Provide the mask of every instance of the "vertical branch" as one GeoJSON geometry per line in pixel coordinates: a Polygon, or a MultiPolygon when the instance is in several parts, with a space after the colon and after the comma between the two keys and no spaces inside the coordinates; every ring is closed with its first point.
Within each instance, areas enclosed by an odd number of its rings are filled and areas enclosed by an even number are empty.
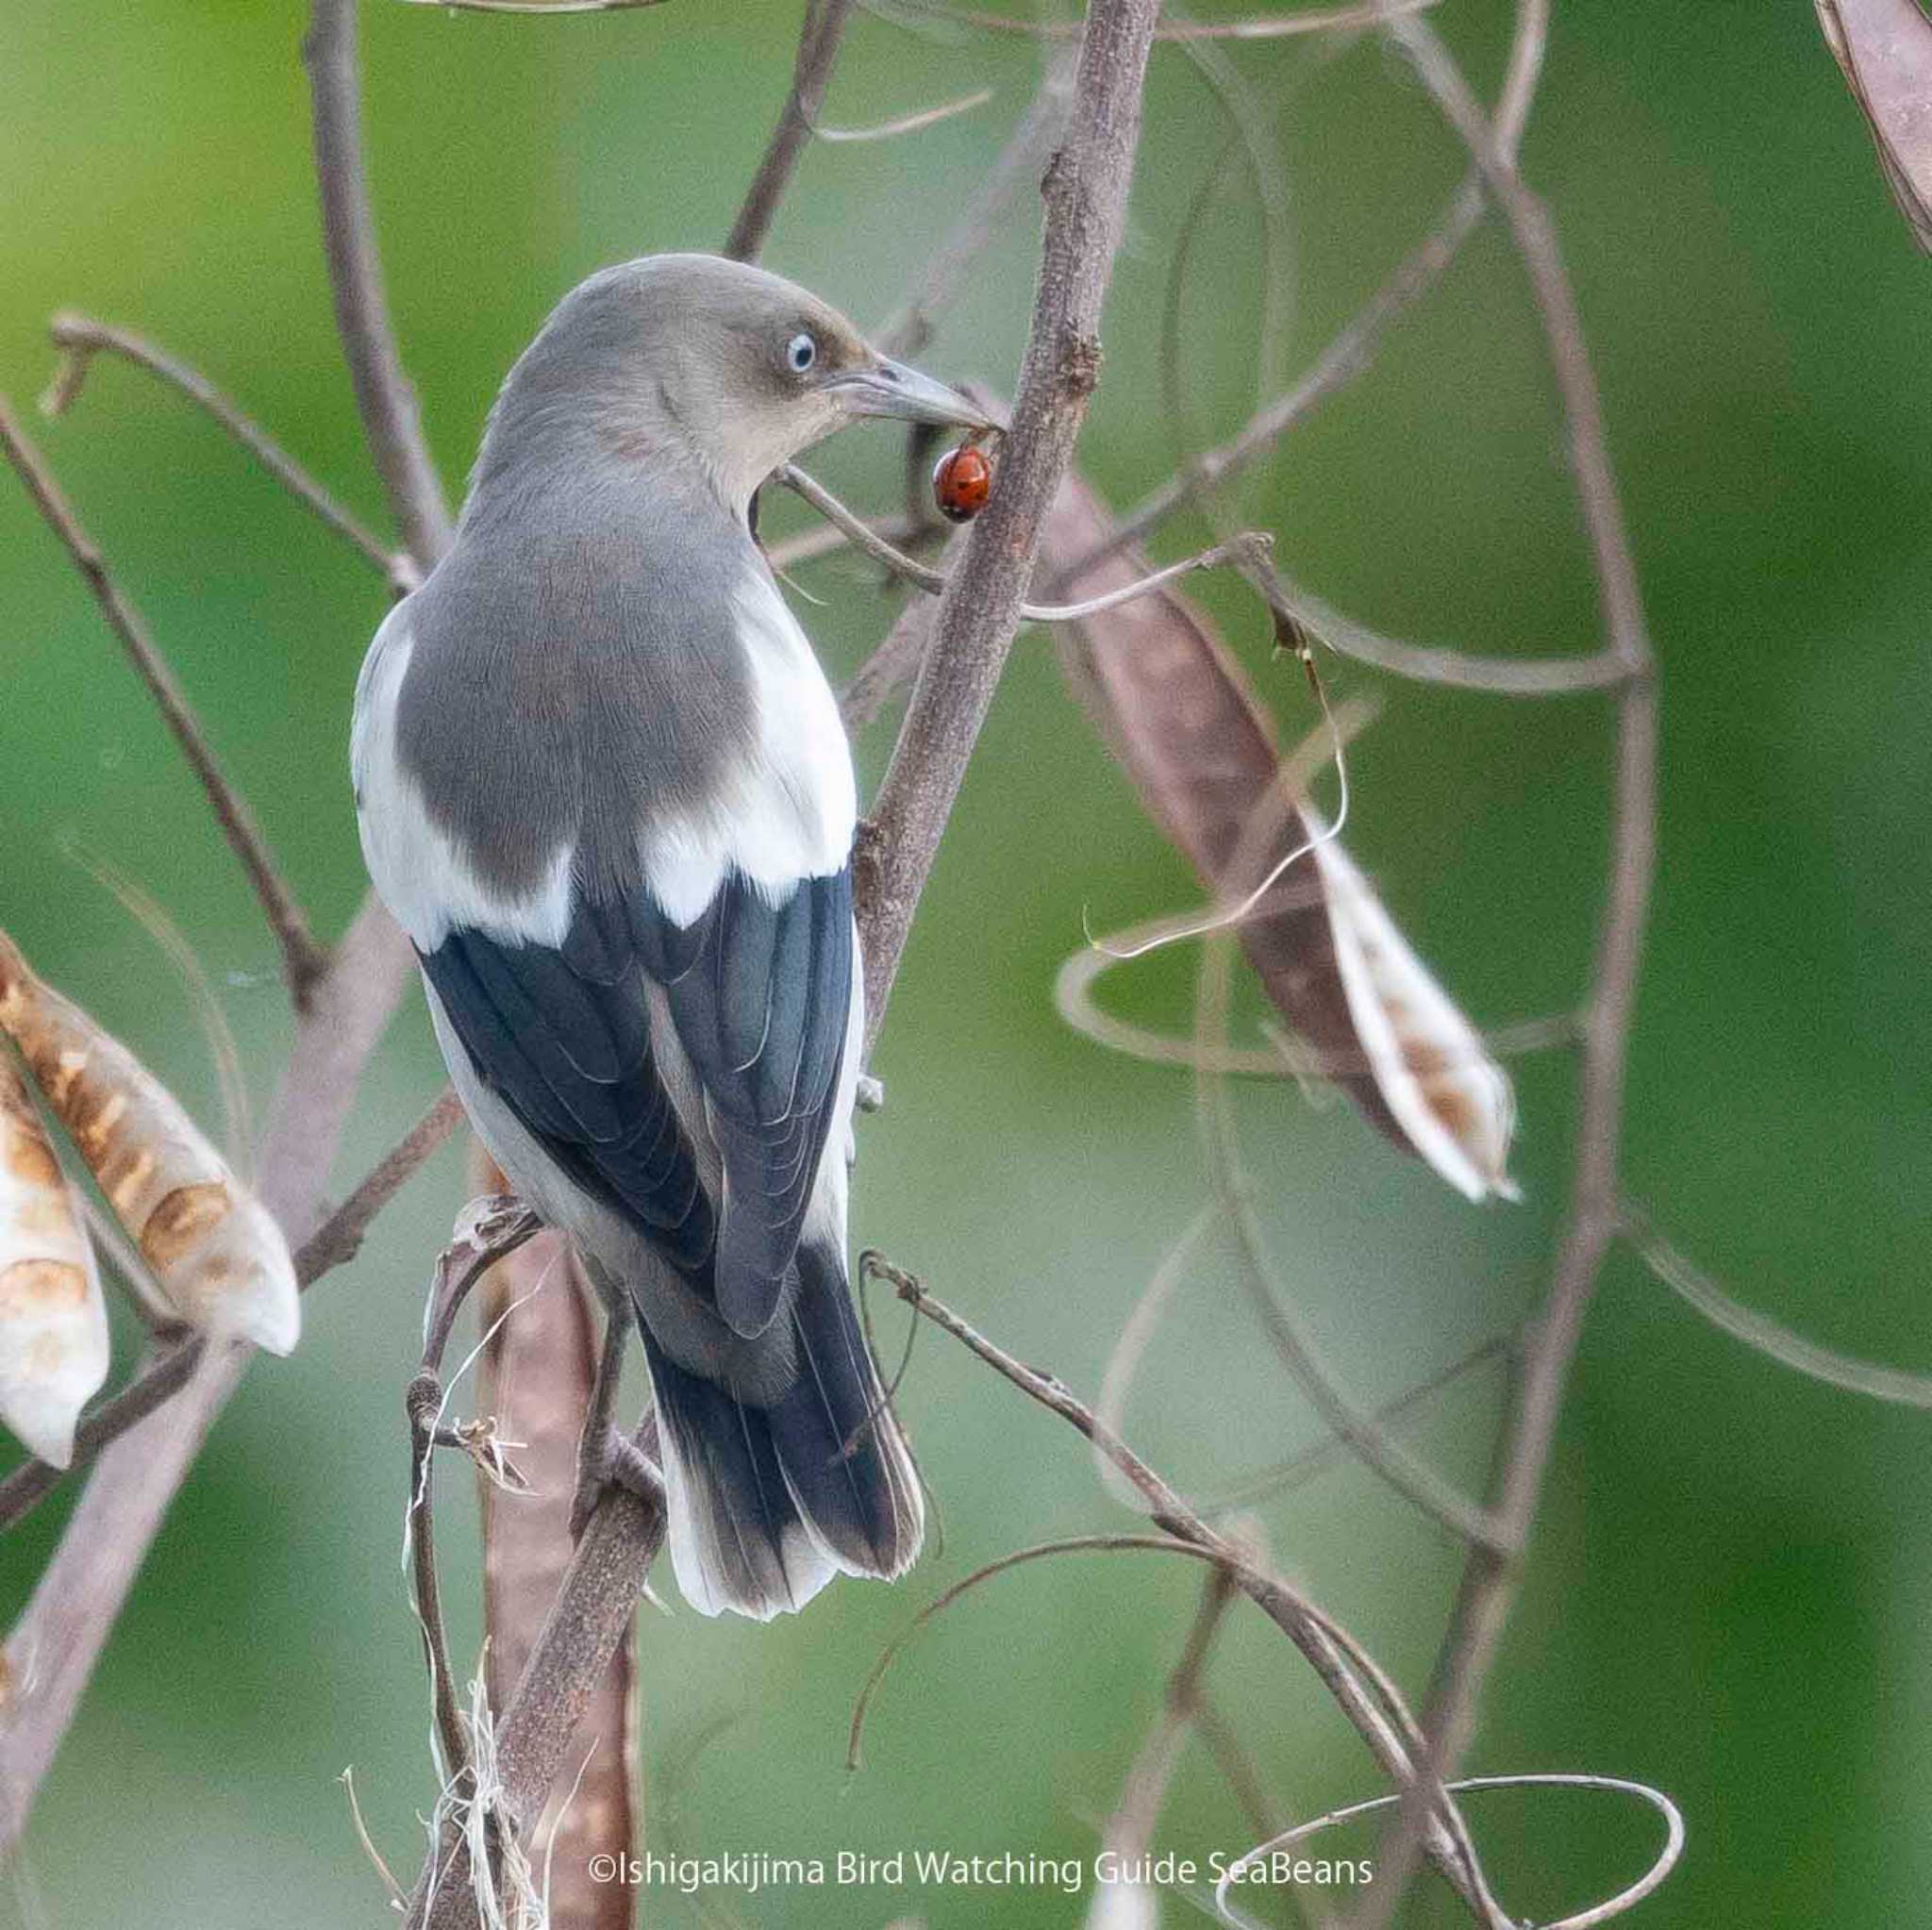
{"type": "Polygon", "coordinates": [[[933,635],[859,857],[868,1047],[875,1040],[920,895],[1010,648],[1044,519],[1065,474],[1100,369],[1099,318],[1123,225],[1140,128],[1141,86],[1158,12],[1158,0],[1094,0],[1082,31],[1067,138],[1050,161],[1043,185],[1046,215],[1036,304],[999,489],[980,520],[942,598],[933,635]]]}
{"type": "MultiPolygon", "coordinates": [[[[874,838],[869,863],[888,892],[873,891],[858,916],[867,952],[885,959],[884,985],[889,988],[907,927],[1014,630],[1044,512],[1064,473],[1098,368],[1097,318],[1122,226],[1139,125],[1139,100],[1158,0],[1095,0],[1083,39],[1071,134],[1049,173],[1047,223],[1039,298],[1002,488],[940,607],[934,652],[950,659],[937,685],[924,675],[912,702],[924,720],[913,742],[903,733],[890,777],[893,822],[907,825],[907,848],[874,838]],[[881,923],[881,904],[894,907],[891,923],[881,923]]],[[[609,1488],[592,1515],[497,1734],[497,1764],[507,1806],[520,1833],[529,1831],[567,1755],[571,1739],[623,1637],[666,1527],[663,1507],[609,1488]]],[[[444,1930],[475,1923],[475,1897],[461,1872],[464,1850],[445,1833],[427,1856],[408,1921],[444,1930]]],[[[1304,1629],[1304,1639],[1326,1658],[1325,1637],[1304,1629]]],[[[655,1453],[655,1435],[648,1421],[640,1443],[655,1453]]],[[[881,993],[869,1006],[874,1030],[884,1003],[881,993]]],[[[1382,1720],[1372,1708],[1362,1718],[1374,1729],[1382,1720]]]]}
{"type": "MultiPolygon", "coordinates": [[[[478,1364],[477,1406],[516,1442],[517,1460],[533,1491],[523,1492],[482,1479],[487,1698],[491,1709],[508,1710],[574,1555],[563,1499],[573,1491],[578,1438],[590,1405],[598,1357],[597,1325],[560,1234],[549,1230],[485,1274],[478,1320],[490,1337],[478,1364]],[[533,1290],[547,1271],[553,1275],[544,1291],[533,1290]]],[[[629,1930],[637,1900],[625,1875],[638,1844],[630,1708],[635,1635],[627,1623],[610,1663],[587,1705],[577,1743],[549,1794],[552,1807],[570,1796],[569,1807],[558,1814],[549,1849],[552,1921],[580,1930],[629,1930]],[[610,1857],[617,1878],[599,1885],[589,1878],[593,1858],[610,1857]]],[[[503,1176],[480,1152],[471,1163],[476,1191],[501,1190],[503,1176]]]]}
{"type": "Polygon", "coordinates": [[[419,567],[425,570],[448,548],[452,525],[424,435],[417,397],[401,365],[386,298],[366,175],[358,62],[356,0],[315,0],[302,51],[311,87],[314,158],[323,222],[323,236],[337,322],[367,441],[405,544],[419,567]]]}
{"type": "MultiPolygon", "coordinates": [[[[1607,886],[1590,998],[1583,1016],[1576,1160],[1546,1306],[1525,1346],[1516,1405],[1503,1453],[1496,1510],[1503,1546],[1471,1550],[1450,1629],[1438,1661],[1427,1717],[1430,1772],[1453,1780],[1472,1736],[1478,1703],[1512,1606],[1576,1345],[1603,1259],[1618,1227],[1619,1165],[1627,1051],[1656,851],[1657,694],[1636,571],[1609,464],[1599,397],[1575,302],[1550,217],[1493,133],[1440,39],[1427,27],[1405,19],[1386,28],[1409,58],[1467,146],[1507,219],[1534,292],[1569,433],[1570,459],[1596,577],[1608,650],[1625,674],[1619,694],[1607,886]]],[[[1416,1861],[1422,1805],[1405,1799],[1377,1864],[1378,1873],[1358,1919],[1365,1930],[1391,1922],[1416,1861]]],[[[1524,0],[1523,13],[1541,22],[1545,0],[1524,0]]]]}
{"type": "Polygon", "coordinates": [[[725,243],[724,254],[737,260],[755,261],[762,248],[777,208],[812,132],[838,55],[853,0],[808,0],[791,89],[758,170],[725,243]]]}

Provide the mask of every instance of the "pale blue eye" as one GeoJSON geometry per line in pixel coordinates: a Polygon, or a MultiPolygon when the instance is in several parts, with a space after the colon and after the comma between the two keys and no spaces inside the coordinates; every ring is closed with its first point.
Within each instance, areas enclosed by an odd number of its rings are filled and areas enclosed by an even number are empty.
{"type": "Polygon", "coordinates": [[[808,371],[814,364],[818,352],[818,345],[813,336],[806,332],[801,332],[791,339],[785,351],[787,365],[793,373],[801,374],[808,371]]]}

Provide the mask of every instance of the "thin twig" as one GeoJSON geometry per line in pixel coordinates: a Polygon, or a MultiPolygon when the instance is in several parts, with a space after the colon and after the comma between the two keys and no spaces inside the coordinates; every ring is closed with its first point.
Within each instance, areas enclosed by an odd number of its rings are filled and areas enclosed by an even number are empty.
{"type": "MultiPolygon", "coordinates": [[[[897,692],[915,678],[930,644],[937,615],[937,603],[925,597],[908,598],[884,638],[840,693],[841,714],[848,732],[857,732],[876,718],[897,692]]],[[[966,542],[963,531],[954,535],[941,559],[943,568],[955,568],[966,542]]]]}
{"type": "Polygon", "coordinates": [[[441,1374],[447,1341],[457,1312],[485,1273],[537,1235],[541,1223],[517,1202],[508,1202],[508,1210],[486,1211],[472,1219],[439,1255],[433,1272],[421,1367],[405,1392],[405,1408],[410,1430],[409,1495],[406,1522],[413,1603],[431,1676],[432,1697],[445,1785],[462,1782],[472,1772],[471,1743],[456,1701],[441,1610],[434,1536],[434,1484],[431,1463],[446,1399],[441,1374]]]}
{"type": "Polygon", "coordinates": [[[1170,1783],[1191,1728],[1199,1717],[1206,1667],[1218,1629],[1238,1589],[1224,1568],[1211,1569],[1203,1586],[1202,1598],[1177,1660],[1167,1678],[1159,1708],[1133,1759],[1113,1809],[1101,1832],[1102,1851],[1114,1858],[1117,1866],[1133,1867],[1149,1850],[1170,1783]]]}
{"type": "Polygon", "coordinates": [[[1270,560],[1259,567],[1260,585],[1273,607],[1290,616],[1316,640],[1341,656],[1420,684],[1520,698],[1564,697],[1616,690],[1635,674],[1612,648],[1575,657],[1519,658],[1482,656],[1449,648],[1422,645],[1378,634],[1350,618],[1285,575],[1270,560]]]}
{"type": "Polygon", "coordinates": [[[1817,1345],[1753,1308],[1741,1305],[1661,1234],[1642,1208],[1625,1196],[1620,1211],[1621,1231],[1657,1279],[1719,1328],[1784,1366],[1821,1382],[1877,1400],[1923,1408],[1932,1408],[1932,1377],[1865,1361],[1817,1345]]]}
{"type": "MultiPolygon", "coordinates": [[[[1478,223],[1487,204],[1479,168],[1473,168],[1429,232],[1348,323],[1329,341],[1298,383],[1255,414],[1230,441],[1192,458],[1183,470],[1121,517],[1103,542],[1062,571],[1063,581],[1078,578],[1105,558],[1141,541],[1164,520],[1219,482],[1236,474],[1369,368],[1383,332],[1434,286],[1478,223]]],[[[1509,66],[1495,115],[1496,139],[1501,149],[1513,158],[1527,122],[1541,73],[1542,43],[1539,37],[1520,35],[1512,42],[1509,66]]]]}
{"type": "MultiPolygon", "coordinates": [[[[1201,1504],[1203,1513],[1212,1517],[1253,1506],[1296,1489],[1348,1458],[1349,1444],[1331,1435],[1280,1462],[1235,1480],[1221,1494],[1201,1504]]],[[[1372,1417],[1380,1425],[1399,1421],[1471,1371],[1490,1361],[1513,1356],[1521,1345],[1515,1335],[1496,1335],[1486,1339],[1440,1370],[1373,1410],[1372,1417]]]]}
{"type": "Polygon", "coordinates": [[[758,259],[777,209],[813,130],[837,58],[853,0],[808,0],[790,90],[761,161],[725,242],[724,254],[744,262],[758,259]]]}
{"type": "MultiPolygon", "coordinates": [[[[1232,565],[1246,571],[1257,569],[1267,561],[1273,540],[1267,533],[1248,530],[1171,565],[1156,570],[1131,583],[1074,603],[1038,604],[1021,599],[1015,606],[1016,622],[1044,624],[1075,622],[1097,615],[1155,591],[1187,574],[1199,571],[1232,565]]],[[[920,562],[897,548],[806,473],[787,462],[775,474],[775,479],[797,493],[860,547],[914,586],[936,598],[943,596],[951,576],[947,571],[920,562]]]]}
{"type": "Polygon", "coordinates": [[[1047,158],[1064,130],[1072,98],[1072,62],[1058,54],[1045,64],[1037,92],[963,212],[929,258],[911,292],[874,336],[888,354],[915,355],[930,341],[933,321],[962,276],[991,241],[999,223],[1018,196],[1036,182],[1047,158]]]}
{"type": "Polygon", "coordinates": [[[326,964],[327,953],[311,936],[306,919],[274,859],[253,812],[224,772],[202,725],[139,613],[118,585],[96,544],[77,518],[38,450],[26,437],[5,396],[0,396],[0,444],[45,524],[62,544],[144,684],[206,793],[218,824],[243,867],[280,949],[284,974],[297,1009],[304,1009],[326,964]]]}
{"type": "MultiPolygon", "coordinates": [[[[1569,457],[1596,581],[1607,647],[1627,673],[1619,694],[1607,890],[1582,1041],[1574,1172],[1546,1305],[1525,1350],[1494,1510],[1505,1546],[1471,1550],[1451,1627],[1438,1661],[1429,1709],[1430,1768],[1441,1778],[1454,1779],[1469,1743],[1477,1706],[1513,1601],[1581,1325],[1620,1215],[1619,1156],[1629,1036],[1656,849],[1657,705],[1653,663],[1637,575],[1609,465],[1601,406],[1574,296],[1550,218],[1493,134],[1459,70],[1438,37],[1420,21],[1395,19],[1387,27],[1465,142],[1508,221],[1535,296],[1567,428],[1569,457]]],[[[1423,1805],[1406,1799],[1377,1857],[1377,1874],[1357,1916],[1357,1930],[1386,1930],[1399,1905],[1414,1865],[1423,1805]]],[[[1546,0],[1519,0],[1517,43],[1541,46],[1546,33],[1546,0]]]]}
{"type": "MultiPolygon", "coordinates": [[[[1328,31],[1345,31],[1376,25],[1391,12],[1420,11],[1436,4],[1436,0],[1357,0],[1357,4],[1224,22],[1162,21],[1155,29],[1154,41],[1168,43],[1200,41],[1270,41],[1328,31]]],[[[1080,29],[1074,22],[1028,20],[982,10],[964,9],[941,4],[941,0],[891,0],[891,8],[935,19],[945,24],[1046,40],[1072,39],[1080,29]]]]}
{"type": "Polygon", "coordinates": [[[358,60],[356,0],[314,0],[302,51],[311,92],[314,159],[323,220],[323,235],[338,326],[369,447],[404,542],[419,572],[425,574],[450,545],[452,524],[424,435],[418,400],[401,364],[385,292],[365,167],[358,60]]]}
{"type": "Polygon", "coordinates": [[[294,1255],[298,1283],[305,1289],[330,1271],[354,1259],[375,1216],[416,1172],[446,1141],[464,1118],[462,1105],[452,1089],[446,1089],[419,1120],[294,1255]]]}
{"type": "MultiPolygon", "coordinates": [[[[1124,1475],[1147,1504],[1150,1518],[1172,1541],[1144,1537],[1090,1538],[1094,1546],[1107,1539],[1133,1546],[1180,1545],[1216,1562],[1299,1648],[1384,1769],[1406,1787],[1414,1776],[1410,1752],[1422,1739],[1401,1696],[1352,1636],[1284,1583],[1259,1569],[1233,1540],[1214,1528],[1059,1380],[1020,1362],[926,1290],[918,1280],[873,1254],[862,1255],[859,1267],[891,1282],[899,1296],[1036,1402],[1069,1423],[1124,1475]],[[1357,1678],[1357,1669],[1374,1689],[1373,1697],[1357,1678]]],[[[1431,1832],[1431,1858],[1480,1916],[1483,1885],[1465,1833],[1450,1804],[1431,1832]]],[[[922,1622],[941,1606],[936,1603],[920,1619],[922,1622]]]]}
{"type": "Polygon", "coordinates": [[[811,124],[810,131],[814,138],[829,144],[862,144],[890,140],[924,130],[985,105],[994,97],[995,89],[983,88],[937,106],[863,126],[842,127],[811,124]]]}
{"type": "Polygon", "coordinates": [[[409,559],[392,554],[262,428],[200,372],[141,335],[68,310],[49,319],[49,339],[65,353],[41,407],[50,415],[63,414],[79,394],[96,355],[105,353],[121,357],[186,395],[255,457],[284,488],[404,591],[416,586],[409,559]]]}
{"type": "MultiPolygon", "coordinates": [[[[1546,1923],[1541,1930],[1593,1930],[1628,1911],[1658,1888],[1679,1860],[1685,1842],[1684,1819],[1676,1805],[1662,1791],[1651,1786],[1621,1778],[1584,1773],[1523,1773],[1461,1779],[1448,1787],[1456,1794],[1505,1789],[1557,1788],[1617,1793],[1638,1797],[1664,1818],[1667,1839],[1650,1867],[1637,1882],[1602,1903],[1546,1923]]],[[[1289,1847],[1345,1822],[1388,1807],[1401,1798],[1385,1795],[1333,1810],[1309,1822],[1277,1833],[1232,1861],[1216,1885],[1215,1903],[1224,1922],[1241,1930],[1259,1929],[1226,1902],[1226,1891],[1239,1884],[1246,1869],[1271,1851],[1289,1847]]]]}
{"type": "Polygon", "coordinates": [[[1041,187],[1046,208],[1041,275],[1010,431],[1004,441],[999,483],[942,597],[931,649],[925,657],[873,815],[873,836],[861,844],[859,877],[866,925],[867,1048],[877,1034],[919,898],[1014,637],[1046,513],[1066,473],[1100,366],[1099,318],[1121,235],[1140,130],[1141,89],[1158,18],[1158,0],[1093,0],[1081,28],[1073,112],[1041,187]]]}

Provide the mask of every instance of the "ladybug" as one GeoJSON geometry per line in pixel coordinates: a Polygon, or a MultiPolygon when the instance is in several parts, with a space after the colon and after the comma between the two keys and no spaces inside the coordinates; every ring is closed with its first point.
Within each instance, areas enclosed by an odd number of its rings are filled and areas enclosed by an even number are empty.
{"type": "Polygon", "coordinates": [[[993,473],[991,463],[982,451],[969,443],[949,451],[941,458],[934,470],[932,481],[936,504],[941,513],[951,522],[962,524],[971,521],[985,507],[990,496],[993,473]]]}

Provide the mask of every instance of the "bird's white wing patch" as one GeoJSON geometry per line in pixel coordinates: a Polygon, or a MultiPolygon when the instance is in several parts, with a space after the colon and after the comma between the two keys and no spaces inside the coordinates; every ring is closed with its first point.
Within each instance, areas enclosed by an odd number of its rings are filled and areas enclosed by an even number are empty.
{"type": "Polygon", "coordinates": [[[560,945],[570,926],[572,847],[559,845],[537,891],[512,897],[489,888],[477,875],[458,843],[432,820],[418,787],[397,759],[395,740],[397,705],[413,647],[403,604],[391,612],[376,635],[358,678],[352,732],[352,768],[364,860],[381,899],[420,951],[435,951],[453,927],[475,927],[498,940],[560,945]]]}
{"type": "Polygon", "coordinates": [[[727,871],[736,869],[776,903],[786,899],[800,878],[833,874],[846,864],[857,820],[856,786],[850,753],[835,697],[807,638],[765,572],[748,570],[733,599],[739,638],[750,668],[757,716],[756,752],[700,811],[645,827],[640,843],[643,876],[661,907],[679,925],[693,923],[714,897],[727,871]]]}

